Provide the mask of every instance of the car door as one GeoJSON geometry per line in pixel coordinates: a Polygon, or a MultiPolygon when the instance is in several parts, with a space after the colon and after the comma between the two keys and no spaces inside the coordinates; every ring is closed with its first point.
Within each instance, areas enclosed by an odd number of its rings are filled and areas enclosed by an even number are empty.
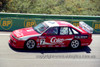
{"type": "Polygon", "coordinates": [[[74,38],[74,36],[72,30],[68,27],[60,27],[60,31],[59,36],[60,39],[64,39],[63,40],[62,44],[59,45],[62,47],[67,47],[74,38]]]}
{"type": "Polygon", "coordinates": [[[46,31],[44,32],[40,38],[40,45],[44,47],[54,47],[58,44],[59,40],[58,41],[59,33],[59,27],[52,27],[50,28],[46,31]]]}

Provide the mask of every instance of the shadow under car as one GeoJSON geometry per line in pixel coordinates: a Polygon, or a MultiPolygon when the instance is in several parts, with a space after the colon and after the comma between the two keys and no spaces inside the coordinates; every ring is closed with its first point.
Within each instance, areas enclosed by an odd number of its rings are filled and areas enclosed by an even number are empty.
{"type": "Polygon", "coordinates": [[[87,46],[81,47],[76,49],[72,49],[68,47],[61,47],[57,48],[59,47],[55,48],[54,47],[46,48],[36,48],[31,50],[23,49],[16,49],[12,47],[9,45],[11,49],[17,52],[22,52],[35,53],[69,53],[78,52],[82,52],[91,53],[91,49],[87,46]]]}

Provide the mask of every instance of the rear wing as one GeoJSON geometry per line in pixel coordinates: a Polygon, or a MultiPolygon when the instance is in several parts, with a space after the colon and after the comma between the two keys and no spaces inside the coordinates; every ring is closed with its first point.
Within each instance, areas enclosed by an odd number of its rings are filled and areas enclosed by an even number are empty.
{"type": "Polygon", "coordinates": [[[82,21],[79,22],[79,27],[80,27],[85,30],[85,31],[89,33],[93,33],[93,28],[89,26],[89,25],[82,21]]]}

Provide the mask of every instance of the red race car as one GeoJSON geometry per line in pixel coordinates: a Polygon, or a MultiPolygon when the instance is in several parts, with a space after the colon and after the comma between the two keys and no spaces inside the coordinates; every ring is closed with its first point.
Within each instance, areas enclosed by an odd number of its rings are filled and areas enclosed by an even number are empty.
{"type": "Polygon", "coordinates": [[[92,29],[90,26],[83,22],[79,22],[79,27],[77,27],[73,25],[70,23],[63,21],[45,21],[41,23],[34,27],[20,29],[13,31],[11,35],[10,34],[10,38],[9,42],[10,46],[14,47],[15,48],[24,48],[31,49],[35,48],[50,47],[66,47],[70,46],[70,47],[75,49],[76,48],[80,47],[81,46],[87,46],[91,44],[92,40],[93,27],[92,29]]]}

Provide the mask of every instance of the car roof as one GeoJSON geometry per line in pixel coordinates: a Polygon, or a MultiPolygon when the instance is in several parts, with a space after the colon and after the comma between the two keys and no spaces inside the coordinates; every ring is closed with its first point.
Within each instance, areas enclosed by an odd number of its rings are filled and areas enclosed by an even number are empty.
{"type": "Polygon", "coordinates": [[[65,21],[44,21],[44,23],[45,23],[50,27],[54,27],[59,26],[57,27],[65,26],[72,27],[74,26],[70,23],[65,21]]]}
{"type": "Polygon", "coordinates": [[[44,21],[44,23],[45,23],[50,27],[65,27],[63,26],[71,27],[81,32],[84,32],[82,30],[68,22],[64,21],[44,21]]]}

